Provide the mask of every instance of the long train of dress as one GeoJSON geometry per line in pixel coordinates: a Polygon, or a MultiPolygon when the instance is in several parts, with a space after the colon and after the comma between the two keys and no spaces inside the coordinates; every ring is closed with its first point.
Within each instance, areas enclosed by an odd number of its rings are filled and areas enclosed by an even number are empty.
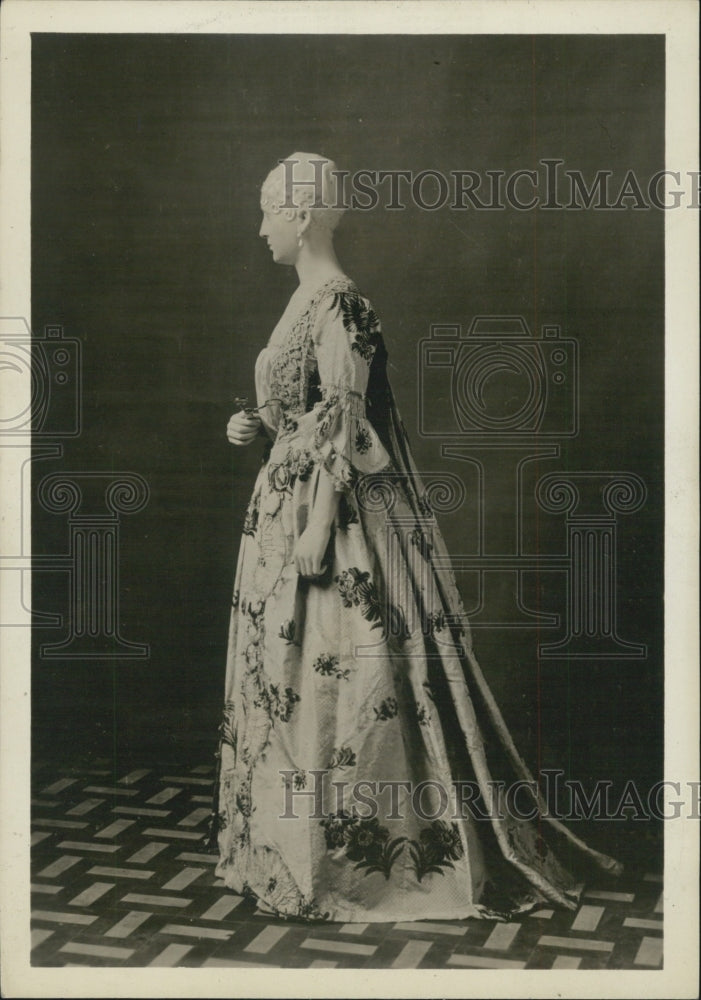
{"type": "Polygon", "coordinates": [[[443,540],[396,407],[386,373],[387,356],[376,313],[350,280],[338,277],[322,286],[288,328],[277,327],[255,365],[258,409],[273,443],[260,468],[246,515],[234,586],[213,832],[221,852],[216,872],[232,890],[255,896],[263,907],[284,916],[351,922],[457,918],[523,910],[544,900],[574,909],[583,885],[571,872],[583,858],[613,875],[621,871],[618,862],[593,850],[552,817],[512,739],[473,652],[470,632],[443,540]],[[292,550],[312,510],[318,478],[330,474],[341,494],[322,578],[307,580],[297,575],[292,550]],[[515,778],[532,788],[536,819],[527,821],[511,814],[503,792],[507,780],[515,778]],[[502,770],[497,783],[487,759],[488,749],[502,770]]]}

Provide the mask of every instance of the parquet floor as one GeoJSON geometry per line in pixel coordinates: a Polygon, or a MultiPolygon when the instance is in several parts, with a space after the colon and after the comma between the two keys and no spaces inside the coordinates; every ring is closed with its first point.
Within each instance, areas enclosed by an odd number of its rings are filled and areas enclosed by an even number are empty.
{"type": "Polygon", "coordinates": [[[507,923],[479,920],[377,924],[314,924],[277,920],[256,912],[254,904],[230,892],[214,875],[216,856],[202,845],[209,810],[214,770],[208,763],[184,771],[141,767],[116,777],[105,760],[79,769],[47,763],[35,767],[32,827],[32,964],[37,966],[204,967],[352,968],[659,969],[662,964],[662,879],[658,873],[639,870],[623,875],[614,888],[590,883],[576,913],[545,908],[507,923]]]}

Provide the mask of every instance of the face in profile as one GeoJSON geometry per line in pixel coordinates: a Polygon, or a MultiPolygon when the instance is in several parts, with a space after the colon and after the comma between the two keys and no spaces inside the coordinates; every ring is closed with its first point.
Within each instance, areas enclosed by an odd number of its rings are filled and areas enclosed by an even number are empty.
{"type": "Polygon", "coordinates": [[[259,235],[265,239],[272,254],[274,262],[282,264],[294,265],[298,255],[297,228],[298,224],[296,218],[288,218],[286,213],[281,211],[275,212],[267,208],[262,208],[263,217],[259,232],[259,235]]]}

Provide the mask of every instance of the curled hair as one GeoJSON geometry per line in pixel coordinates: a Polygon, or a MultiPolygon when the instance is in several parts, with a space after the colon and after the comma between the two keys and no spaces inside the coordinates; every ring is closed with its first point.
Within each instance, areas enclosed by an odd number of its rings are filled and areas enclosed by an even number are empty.
{"type": "Polygon", "coordinates": [[[261,188],[261,208],[276,213],[283,211],[290,220],[300,210],[309,210],[312,224],[331,233],[336,229],[345,210],[343,203],[343,192],[338,178],[336,165],[331,159],[315,154],[295,152],[280,162],[268,175],[261,188]]]}

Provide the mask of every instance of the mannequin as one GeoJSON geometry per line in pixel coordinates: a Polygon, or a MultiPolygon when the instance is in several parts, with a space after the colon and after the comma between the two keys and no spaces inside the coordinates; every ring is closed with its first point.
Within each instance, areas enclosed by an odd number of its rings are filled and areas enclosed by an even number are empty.
{"type": "Polygon", "coordinates": [[[519,913],[543,902],[575,909],[584,883],[562,865],[546,834],[560,840],[566,854],[617,875],[621,865],[587,846],[549,815],[509,733],[473,651],[469,627],[442,538],[387,379],[387,355],[377,314],[339,264],[332,237],[340,220],[333,162],[315,154],[295,153],[269,173],[261,191],[261,231],[275,263],[295,268],[300,283],[256,363],[257,406],[232,415],[226,433],[233,446],[249,446],[263,435],[270,440],[246,516],[234,587],[214,820],[220,853],[217,873],[233,891],[254,896],[262,910],[286,917],[364,922],[475,917],[519,913]],[[509,815],[495,779],[531,783],[535,822],[509,815]],[[493,773],[486,746],[497,747],[496,764],[509,773],[493,773]],[[467,782],[470,807],[455,788],[467,782]]]}

